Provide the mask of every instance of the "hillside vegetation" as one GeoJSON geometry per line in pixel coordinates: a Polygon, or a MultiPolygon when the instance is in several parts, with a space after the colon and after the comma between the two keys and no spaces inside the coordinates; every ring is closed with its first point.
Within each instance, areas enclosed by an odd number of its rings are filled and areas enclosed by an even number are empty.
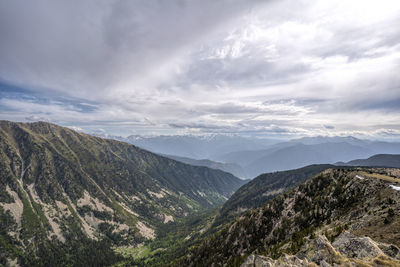
{"type": "Polygon", "coordinates": [[[244,182],[228,173],[203,167],[192,166],[162,157],[122,142],[94,137],[51,124],[42,122],[26,124],[0,121],[0,224],[2,225],[0,235],[0,264],[4,264],[8,261],[15,261],[24,266],[33,266],[84,265],[88,262],[92,265],[108,265],[121,259],[111,248],[122,246],[137,246],[155,239],[164,225],[200,211],[206,210],[222,204],[244,182]]]}
{"type": "Polygon", "coordinates": [[[244,185],[235,192],[224,204],[220,211],[220,215],[217,221],[226,222],[235,217],[237,217],[247,210],[257,208],[267,203],[271,199],[287,191],[293,187],[323,171],[329,168],[333,168],[336,166],[330,165],[311,165],[299,169],[262,174],[244,185]]]}
{"type": "MultiPolygon", "coordinates": [[[[272,259],[278,259],[286,254],[293,255],[298,254],[299,258],[308,258],[301,251],[306,250],[307,244],[312,244],[313,240],[318,240],[317,236],[322,235],[333,241],[346,229],[356,236],[367,236],[378,242],[394,245],[393,249],[397,251],[400,244],[400,193],[399,189],[400,175],[398,169],[363,169],[328,169],[290,191],[276,197],[260,208],[249,210],[233,222],[228,224],[221,230],[192,247],[187,254],[173,265],[198,266],[239,266],[251,254],[267,256],[272,259]]],[[[314,246],[309,252],[315,254],[319,251],[318,246],[314,246]]],[[[322,263],[316,259],[308,259],[312,262],[322,263]]]]}

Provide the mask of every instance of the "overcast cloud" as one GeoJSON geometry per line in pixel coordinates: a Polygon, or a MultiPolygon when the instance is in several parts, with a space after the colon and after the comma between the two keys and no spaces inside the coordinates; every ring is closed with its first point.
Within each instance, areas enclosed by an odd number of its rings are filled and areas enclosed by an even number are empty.
{"type": "Polygon", "coordinates": [[[113,134],[135,134],[230,133],[274,137],[288,137],[318,135],[354,135],[359,137],[400,139],[400,0],[350,0],[346,1],[324,0],[309,1],[301,0],[262,1],[258,0],[175,0],[127,1],[97,0],[75,1],[26,1],[14,0],[0,2],[0,119],[23,121],[44,120],[89,131],[106,131],[113,134]]]}

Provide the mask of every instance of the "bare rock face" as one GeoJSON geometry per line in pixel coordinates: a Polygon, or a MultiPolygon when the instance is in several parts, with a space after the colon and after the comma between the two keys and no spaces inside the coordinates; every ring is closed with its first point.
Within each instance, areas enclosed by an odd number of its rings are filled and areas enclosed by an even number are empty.
{"type": "Polygon", "coordinates": [[[322,266],[329,266],[340,263],[340,255],[331,244],[327,238],[323,235],[319,235],[313,240],[304,246],[299,252],[297,256],[301,258],[305,258],[313,262],[322,266]]]}
{"type": "Polygon", "coordinates": [[[306,267],[311,266],[307,259],[302,260],[297,257],[298,256],[287,255],[285,254],[277,260],[274,260],[268,257],[257,255],[251,254],[241,266],[242,267],[284,267],[288,266],[295,267],[306,267]]]}
{"type": "Polygon", "coordinates": [[[388,244],[380,243],[378,245],[381,250],[388,256],[393,258],[397,260],[400,260],[400,249],[396,246],[392,244],[388,244]]]}
{"type": "Polygon", "coordinates": [[[357,237],[345,230],[332,244],[324,235],[320,235],[306,243],[296,255],[288,255],[284,254],[279,259],[275,260],[268,257],[251,254],[241,266],[242,267],[308,267],[317,266],[328,267],[351,266],[400,266],[400,250],[397,246],[375,242],[368,237],[357,237]]]}
{"type": "Polygon", "coordinates": [[[307,259],[301,259],[296,256],[284,254],[284,255],[277,260],[277,265],[275,266],[285,266],[302,267],[313,266],[312,263],[311,265],[307,259]]]}
{"type": "Polygon", "coordinates": [[[332,243],[333,247],[343,255],[350,258],[354,258],[361,259],[375,257],[386,254],[379,248],[378,244],[369,237],[357,237],[347,231],[345,231],[332,243]]]}
{"type": "Polygon", "coordinates": [[[248,256],[244,263],[240,266],[243,267],[256,267],[254,266],[261,267],[270,267],[274,266],[274,260],[271,259],[271,258],[259,255],[255,255],[253,254],[249,256],[248,256]]]}

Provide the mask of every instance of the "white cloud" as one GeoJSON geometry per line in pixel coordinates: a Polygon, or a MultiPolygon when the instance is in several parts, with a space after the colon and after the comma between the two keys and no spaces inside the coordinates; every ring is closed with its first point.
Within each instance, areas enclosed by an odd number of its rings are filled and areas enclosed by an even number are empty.
{"type": "Polygon", "coordinates": [[[81,110],[73,105],[58,103],[54,100],[43,103],[35,100],[1,98],[2,117],[19,119],[40,117],[67,125],[86,124],[100,128],[104,125],[129,128],[138,132],[180,131],[179,129],[207,132],[214,131],[242,132],[249,131],[292,135],[299,134],[340,134],[346,132],[380,135],[397,132],[399,128],[400,94],[400,34],[397,29],[400,24],[400,2],[393,0],[357,0],[347,1],[319,0],[312,3],[306,0],[260,1],[229,0],[219,1],[201,1],[179,0],[166,2],[160,1],[102,1],[66,2],[42,1],[31,3],[16,1],[0,3],[0,80],[19,85],[50,98],[55,94],[78,98],[95,106],[89,110],[81,110]]]}

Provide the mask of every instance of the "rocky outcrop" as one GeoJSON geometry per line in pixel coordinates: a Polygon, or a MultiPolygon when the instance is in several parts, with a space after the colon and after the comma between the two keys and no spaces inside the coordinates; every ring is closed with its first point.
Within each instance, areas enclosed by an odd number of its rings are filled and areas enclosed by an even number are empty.
{"type": "Polygon", "coordinates": [[[378,245],[380,249],[384,252],[384,254],[397,260],[400,260],[400,249],[396,246],[392,244],[388,244],[380,243],[378,245]]]}
{"type": "Polygon", "coordinates": [[[289,267],[321,266],[325,267],[336,266],[400,266],[400,251],[397,246],[380,243],[374,241],[368,237],[357,237],[349,232],[345,231],[332,243],[324,236],[320,235],[305,244],[296,255],[287,255],[285,254],[278,259],[274,260],[268,257],[253,254],[246,258],[245,262],[240,267],[289,267]]]}
{"type": "Polygon", "coordinates": [[[352,258],[362,259],[367,258],[376,257],[380,255],[384,255],[384,252],[379,248],[378,244],[368,237],[357,237],[347,231],[345,231],[332,243],[333,247],[343,255],[347,257],[352,258]]]}
{"type": "Polygon", "coordinates": [[[289,255],[284,255],[280,258],[278,260],[274,260],[268,257],[253,254],[248,257],[247,258],[245,262],[240,266],[243,267],[282,267],[286,266],[301,267],[311,267],[316,265],[311,263],[306,259],[302,260],[303,259],[299,259],[297,256],[289,255]]]}
{"type": "Polygon", "coordinates": [[[262,251],[265,256],[274,258],[285,253],[294,255],[301,251],[303,257],[318,264],[324,264],[323,260],[328,264],[340,264],[340,257],[366,261],[364,255],[369,255],[373,257],[384,257],[397,254],[396,249],[387,247],[388,254],[374,241],[400,246],[400,196],[399,191],[394,190],[389,186],[400,181],[400,176],[394,176],[394,170],[375,168],[341,168],[326,170],[289,191],[274,198],[261,207],[247,211],[238,218],[227,224],[216,234],[194,246],[190,254],[183,258],[181,265],[188,265],[201,262],[205,265],[223,265],[232,266],[241,259],[243,255],[249,255],[255,252],[262,251]],[[337,242],[337,247],[333,246],[328,240],[322,237],[314,238],[309,244],[311,236],[317,236],[322,233],[330,240],[340,234],[345,229],[349,229],[355,236],[367,236],[372,239],[352,239],[347,236],[343,236],[337,242]],[[303,247],[305,243],[311,248],[303,247]],[[307,256],[307,249],[311,254],[307,256]],[[350,249],[346,247],[349,242],[350,249]]]}
{"type": "Polygon", "coordinates": [[[339,253],[335,249],[329,241],[324,235],[319,235],[308,243],[299,251],[297,255],[299,258],[306,259],[322,266],[329,266],[335,264],[341,264],[341,257],[339,253]]]}

